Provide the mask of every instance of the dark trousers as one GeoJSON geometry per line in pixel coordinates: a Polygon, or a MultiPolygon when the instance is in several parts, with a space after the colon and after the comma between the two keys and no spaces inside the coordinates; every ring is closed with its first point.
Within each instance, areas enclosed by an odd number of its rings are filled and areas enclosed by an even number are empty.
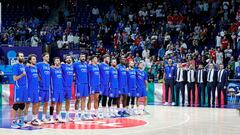
{"type": "Polygon", "coordinates": [[[224,89],[224,85],[222,83],[218,83],[217,86],[218,102],[218,106],[222,105],[221,104],[221,92],[223,92],[224,101],[224,105],[228,104],[227,103],[226,89],[224,89]]]}
{"type": "Polygon", "coordinates": [[[165,102],[168,102],[168,98],[169,88],[171,89],[171,98],[172,102],[175,102],[174,95],[174,79],[165,79],[165,93],[166,91],[165,96],[165,100],[166,98],[165,102]]]}
{"type": "Polygon", "coordinates": [[[181,90],[182,101],[182,105],[184,106],[185,102],[185,95],[184,82],[177,82],[176,85],[176,106],[179,106],[179,94],[181,90]]]}
{"type": "Polygon", "coordinates": [[[193,104],[195,104],[195,84],[196,83],[192,82],[187,84],[188,94],[188,103],[190,106],[191,102],[191,93],[192,91],[192,96],[193,104]]]}
{"type": "Polygon", "coordinates": [[[211,104],[210,102],[212,98],[212,104],[214,107],[215,103],[215,93],[216,87],[214,83],[215,82],[208,82],[207,84],[208,98],[208,104],[209,108],[211,104]]]}
{"type": "Polygon", "coordinates": [[[205,84],[203,83],[199,83],[197,84],[198,88],[198,100],[199,106],[201,106],[205,104],[205,84]]]}

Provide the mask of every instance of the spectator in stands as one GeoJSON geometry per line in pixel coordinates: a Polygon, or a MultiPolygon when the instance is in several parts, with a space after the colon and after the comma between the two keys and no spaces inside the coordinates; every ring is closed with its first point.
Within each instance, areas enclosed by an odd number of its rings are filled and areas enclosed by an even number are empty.
{"type": "Polygon", "coordinates": [[[31,37],[31,46],[33,47],[37,47],[40,42],[40,40],[37,35],[38,34],[33,34],[35,35],[31,37]]]}
{"type": "Polygon", "coordinates": [[[229,61],[232,56],[233,51],[230,47],[230,45],[228,45],[226,50],[224,50],[225,57],[224,64],[225,62],[225,66],[229,61]]]}
{"type": "Polygon", "coordinates": [[[235,73],[235,77],[236,79],[240,79],[240,61],[238,61],[238,66],[236,68],[235,73]]]}
{"type": "Polygon", "coordinates": [[[150,50],[145,47],[143,51],[142,50],[142,55],[143,59],[149,58],[150,54],[150,50]]]}
{"type": "Polygon", "coordinates": [[[92,9],[92,14],[96,16],[100,15],[99,14],[99,10],[95,5],[92,9]]]}
{"type": "Polygon", "coordinates": [[[224,59],[223,54],[220,48],[218,48],[216,54],[216,64],[218,65],[222,63],[223,63],[223,57],[224,59]]]}

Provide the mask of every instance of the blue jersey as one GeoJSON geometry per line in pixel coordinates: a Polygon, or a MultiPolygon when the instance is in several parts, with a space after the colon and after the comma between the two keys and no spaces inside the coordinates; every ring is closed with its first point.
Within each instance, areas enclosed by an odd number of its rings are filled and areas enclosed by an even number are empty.
{"type": "Polygon", "coordinates": [[[66,64],[62,64],[61,66],[62,70],[63,82],[63,87],[71,87],[72,86],[73,78],[73,65],[72,64],[70,65],[66,64]]]}
{"type": "Polygon", "coordinates": [[[27,78],[28,82],[28,89],[30,89],[36,92],[37,90],[38,92],[38,85],[39,87],[38,80],[38,76],[37,67],[35,66],[27,66],[26,69],[27,78]]]}
{"type": "Polygon", "coordinates": [[[49,91],[50,87],[50,65],[43,62],[39,62],[38,64],[37,62],[37,66],[36,64],[38,70],[38,74],[40,78],[39,84],[40,90],[42,90],[49,91]]]}
{"type": "Polygon", "coordinates": [[[89,71],[89,84],[91,87],[100,85],[100,73],[98,65],[96,65],[90,64],[88,69],[89,71]]]}
{"type": "Polygon", "coordinates": [[[144,70],[139,70],[139,69],[135,72],[137,72],[137,88],[140,89],[146,89],[147,74],[146,73],[144,70]]]}
{"type": "MultiPolygon", "coordinates": [[[[25,70],[25,66],[23,64],[17,63],[18,64],[14,64],[13,67],[13,76],[18,76],[22,74],[23,72],[27,72],[25,70]]],[[[20,80],[15,81],[15,85],[18,87],[27,87],[27,78],[28,77],[24,76],[19,79],[20,80]]]]}
{"type": "Polygon", "coordinates": [[[127,73],[128,82],[128,86],[129,90],[134,89],[136,89],[137,85],[136,87],[136,70],[134,69],[129,69],[129,71],[127,73]]]}
{"type": "Polygon", "coordinates": [[[118,89],[118,70],[113,67],[110,67],[110,88],[113,89],[118,89]]]}
{"type": "Polygon", "coordinates": [[[51,68],[51,87],[52,93],[63,93],[63,84],[62,69],[60,68],[51,68]]]}
{"type": "Polygon", "coordinates": [[[76,76],[76,83],[79,84],[88,84],[88,67],[87,63],[83,62],[77,62],[73,64],[74,72],[76,76]]]}
{"type": "Polygon", "coordinates": [[[105,63],[100,63],[102,64],[99,64],[100,75],[101,81],[100,79],[101,83],[101,84],[106,85],[109,83],[109,70],[110,68],[108,67],[110,66],[105,63]]]}
{"type": "Polygon", "coordinates": [[[127,87],[127,74],[126,67],[124,65],[118,64],[117,69],[118,67],[118,76],[119,84],[119,88],[123,87],[127,87]]]}
{"type": "Polygon", "coordinates": [[[165,78],[166,79],[174,79],[175,75],[175,70],[176,70],[175,66],[167,66],[164,68],[165,78]]]}

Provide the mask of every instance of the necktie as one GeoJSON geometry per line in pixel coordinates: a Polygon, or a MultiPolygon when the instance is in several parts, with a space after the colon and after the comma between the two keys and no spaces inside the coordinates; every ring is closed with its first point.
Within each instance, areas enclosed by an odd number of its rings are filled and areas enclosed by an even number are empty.
{"type": "Polygon", "coordinates": [[[190,76],[189,74],[190,78],[190,82],[192,82],[191,69],[190,72],[190,76]]]}
{"type": "Polygon", "coordinates": [[[220,75],[221,77],[221,69],[218,73],[218,82],[222,81],[221,80],[220,75]]]}
{"type": "Polygon", "coordinates": [[[180,78],[180,69],[178,69],[178,77],[177,79],[179,82],[180,78]]]}
{"type": "Polygon", "coordinates": [[[200,82],[202,82],[202,70],[200,70],[200,82]]]}
{"type": "Polygon", "coordinates": [[[208,75],[208,81],[210,82],[211,70],[211,68],[208,75]]]}
{"type": "Polygon", "coordinates": [[[201,71],[202,70],[199,70],[198,75],[198,82],[200,83],[201,71]]]}

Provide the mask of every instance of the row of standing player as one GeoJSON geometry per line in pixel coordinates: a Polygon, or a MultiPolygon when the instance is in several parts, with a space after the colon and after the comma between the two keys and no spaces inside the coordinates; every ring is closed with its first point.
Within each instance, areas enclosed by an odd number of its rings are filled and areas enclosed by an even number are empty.
{"type": "Polygon", "coordinates": [[[147,75],[143,70],[143,63],[138,63],[138,69],[134,69],[134,61],[129,62],[129,67],[126,68],[125,58],[121,58],[120,62],[117,66],[117,60],[113,58],[111,61],[111,66],[109,66],[110,58],[108,55],[103,55],[103,63],[98,63],[98,60],[96,56],[92,56],[89,64],[86,60],[85,54],[81,54],[79,62],[72,63],[72,58],[68,55],[65,59],[65,63],[61,63],[58,57],[54,58],[54,65],[50,67],[49,62],[49,53],[43,53],[43,62],[36,63],[36,55],[32,54],[28,56],[28,64],[24,66],[24,54],[20,52],[17,55],[18,63],[13,66],[13,78],[15,82],[13,113],[13,121],[11,127],[14,128],[19,128],[25,125],[27,121],[28,109],[31,102],[33,106],[31,125],[40,125],[41,123],[38,118],[38,114],[41,102],[43,106],[42,122],[48,123],[70,121],[69,113],[70,107],[70,101],[72,97],[72,84],[75,78],[76,85],[75,120],[76,122],[80,119],[85,120],[90,120],[94,117],[101,118],[106,118],[120,116],[126,116],[130,114],[139,114],[139,102],[139,97],[144,97],[145,101],[144,106],[146,106],[147,80],[147,75]],[[65,121],[61,117],[62,104],[65,98],[67,104],[65,105],[66,113],[65,121]],[[49,99],[51,96],[50,114],[50,118],[47,118],[47,111],[49,99]],[[94,102],[94,112],[92,116],[91,112],[91,103],[94,102]],[[54,122],[53,116],[54,108],[56,105],[56,117],[54,122]],[[85,106],[87,98],[88,96],[87,110],[85,106]],[[128,109],[129,105],[131,99],[131,108],[128,109]],[[103,107],[100,111],[99,104],[103,107]],[[24,111],[24,117],[22,117],[22,111],[24,111]],[[19,119],[16,119],[17,111],[19,119]],[[135,108],[136,101],[138,108],[135,108]],[[79,106],[81,106],[81,111],[79,111],[79,106]],[[120,107],[120,103],[122,103],[122,107],[120,107]]]}

